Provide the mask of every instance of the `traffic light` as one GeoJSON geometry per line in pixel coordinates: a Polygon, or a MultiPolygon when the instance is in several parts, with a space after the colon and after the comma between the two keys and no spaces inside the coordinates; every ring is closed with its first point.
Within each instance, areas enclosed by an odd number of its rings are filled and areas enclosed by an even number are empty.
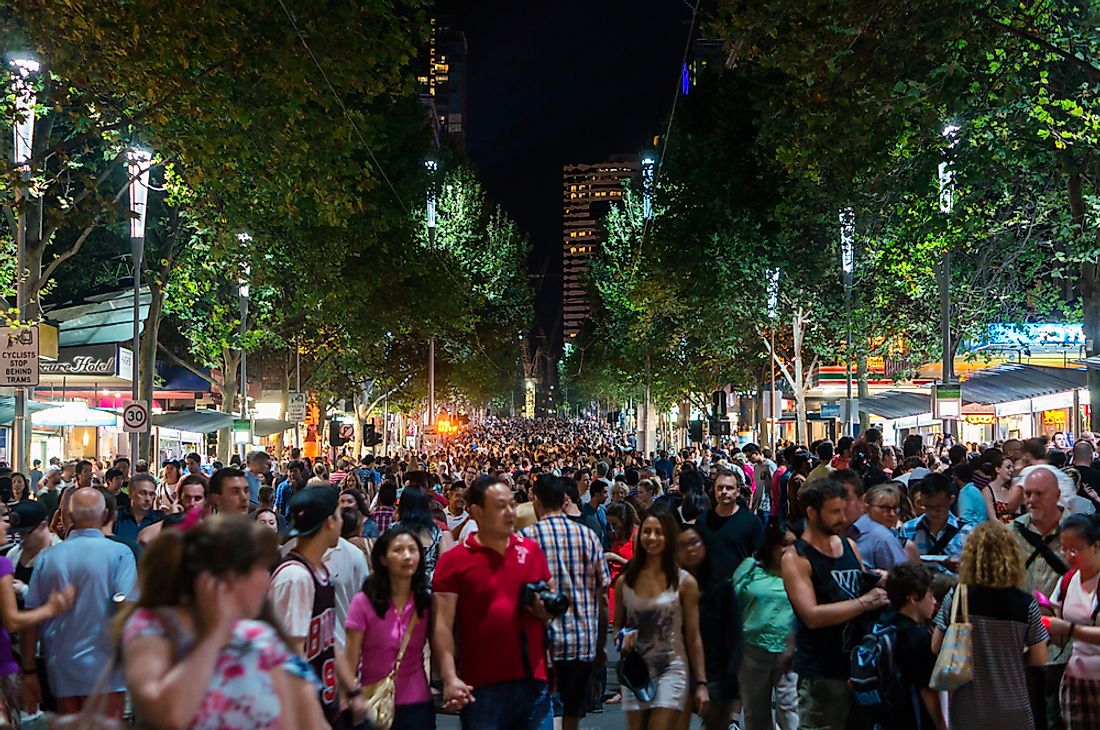
{"type": "Polygon", "coordinates": [[[702,420],[692,420],[689,424],[689,437],[692,442],[703,442],[703,424],[702,420]]]}
{"type": "Polygon", "coordinates": [[[340,447],[352,440],[347,434],[346,429],[342,428],[345,424],[338,421],[330,421],[330,426],[329,443],[334,447],[340,447]]]}
{"type": "Polygon", "coordinates": [[[727,414],[727,401],[725,391],[715,391],[712,395],[712,401],[713,413],[716,418],[724,418],[727,414]]]}
{"type": "Polygon", "coordinates": [[[366,424],[363,441],[364,446],[369,447],[379,445],[382,441],[382,436],[377,433],[374,423],[370,423],[366,424]]]}

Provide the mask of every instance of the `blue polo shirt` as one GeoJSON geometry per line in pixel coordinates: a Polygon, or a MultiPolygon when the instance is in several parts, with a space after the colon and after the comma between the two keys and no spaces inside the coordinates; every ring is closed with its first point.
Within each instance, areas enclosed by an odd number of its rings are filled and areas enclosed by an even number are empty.
{"type": "MultiPolygon", "coordinates": [[[[52,692],[58,697],[91,696],[103,668],[110,664],[116,648],[111,636],[111,624],[116,606],[112,597],[121,593],[129,601],[137,601],[136,566],[132,552],[123,545],[109,540],[100,529],[73,529],[64,541],[43,551],[37,559],[26,596],[26,609],[38,608],[47,602],[52,592],[73,584],[78,588],[73,609],[43,623],[40,635],[52,692]]],[[[122,667],[118,666],[99,691],[110,693],[126,690],[122,667]]]]}
{"type": "Polygon", "coordinates": [[[887,528],[871,519],[868,515],[864,514],[849,529],[849,537],[855,540],[864,566],[875,569],[890,570],[895,566],[907,562],[907,557],[898,538],[887,528]]]}

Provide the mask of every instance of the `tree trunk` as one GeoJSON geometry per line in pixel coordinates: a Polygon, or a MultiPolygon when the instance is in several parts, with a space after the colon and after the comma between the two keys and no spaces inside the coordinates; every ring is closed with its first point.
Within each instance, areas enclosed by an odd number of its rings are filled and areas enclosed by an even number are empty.
{"type": "Polygon", "coordinates": [[[806,385],[807,374],[803,369],[802,347],[804,318],[802,309],[800,307],[795,313],[793,321],[794,367],[794,382],[791,383],[796,400],[796,442],[800,445],[806,443],[807,430],[806,385]]]}
{"type": "MultiPolygon", "coordinates": [[[[221,411],[225,413],[237,413],[236,402],[239,392],[239,371],[241,355],[239,350],[228,349],[223,354],[223,360],[224,366],[222,383],[219,388],[222,398],[221,411]]],[[[217,459],[223,464],[228,464],[232,448],[232,427],[219,430],[218,437],[217,459]]]]}
{"type": "Polygon", "coordinates": [[[753,407],[755,439],[757,444],[767,444],[768,437],[766,432],[767,428],[764,399],[767,386],[763,374],[758,381],[753,407]]]}
{"type": "MultiPolygon", "coordinates": [[[[1083,329],[1086,340],[1086,353],[1088,357],[1100,356],[1100,263],[1095,258],[1081,262],[1079,284],[1082,299],[1083,329]]],[[[1070,150],[1062,152],[1062,163],[1067,175],[1067,192],[1072,219],[1080,237],[1090,236],[1086,228],[1087,214],[1081,171],[1070,150]]],[[[1089,367],[1087,374],[1090,408],[1089,431],[1100,431],[1100,371],[1089,367]]],[[[1100,230],[1092,236],[1100,241],[1100,230]]]]}
{"type": "MultiPolygon", "coordinates": [[[[282,385],[280,399],[280,408],[279,417],[283,418],[287,411],[291,375],[289,361],[288,357],[288,362],[281,368],[282,380],[282,385]]],[[[276,436],[274,448],[276,459],[281,461],[286,447],[285,443],[286,431],[280,431],[276,436]]]]}

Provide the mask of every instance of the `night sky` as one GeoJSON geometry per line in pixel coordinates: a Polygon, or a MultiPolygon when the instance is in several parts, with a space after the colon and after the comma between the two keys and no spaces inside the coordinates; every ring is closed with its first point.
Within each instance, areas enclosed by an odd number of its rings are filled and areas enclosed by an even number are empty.
{"type": "Polygon", "coordinates": [[[638,153],[661,132],[677,83],[691,11],[682,0],[603,0],[540,2],[529,0],[457,0],[442,6],[453,11],[458,24],[466,33],[468,48],[466,135],[467,153],[480,172],[492,199],[502,205],[532,239],[531,273],[546,275],[532,280],[538,295],[536,327],[544,330],[560,347],[561,259],[561,167],[566,163],[599,161],[612,154],[638,153]]]}

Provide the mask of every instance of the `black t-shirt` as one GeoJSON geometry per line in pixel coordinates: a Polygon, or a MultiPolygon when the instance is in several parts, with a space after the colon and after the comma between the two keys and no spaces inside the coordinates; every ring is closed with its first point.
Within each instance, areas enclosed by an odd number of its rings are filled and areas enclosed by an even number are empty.
{"type": "Polygon", "coordinates": [[[763,538],[763,526],[759,519],[747,508],[739,507],[732,515],[724,517],[719,515],[715,509],[710,510],[703,519],[697,520],[696,526],[706,544],[708,561],[710,565],[709,583],[715,584],[730,580],[738,565],[759,548],[763,538]]]}
{"type": "Polygon", "coordinates": [[[927,629],[901,614],[895,614],[892,619],[898,630],[895,646],[894,659],[902,679],[896,690],[893,704],[896,711],[892,716],[891,725],[898,730],[926,730],[935,726],[920,697],[919,690],[928,686],[936,661],[936,656],[931,649],[931,634],[927,629]],[[920,725],[915,719],[920,712],[920,725]]]}
{"type": "MultiPolygon", "coordinates": [[[[1096,501],[1087,490],[1091,490],[1092,494],[1100,495],[1100,471],[1090,466],[1072,466],[1072,468],[1077,471],[1080,477],[1079,493],[1095,503],[1096,501]]],[[[1100,504],[1095,505],[1100,509],[1100,504]]]]}

